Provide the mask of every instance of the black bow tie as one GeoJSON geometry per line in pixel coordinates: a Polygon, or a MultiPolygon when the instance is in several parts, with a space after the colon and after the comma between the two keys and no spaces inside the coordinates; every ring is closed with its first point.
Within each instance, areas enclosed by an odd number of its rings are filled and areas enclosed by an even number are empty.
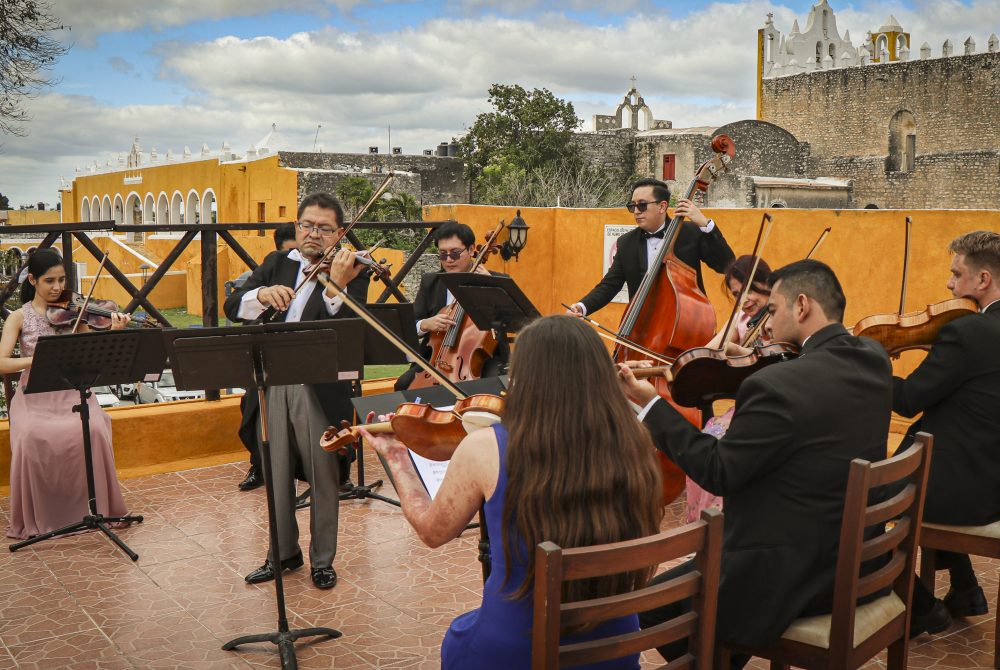
{"type": "Polygon", "coordinates": [[[658,232],[650,233],[644,230],[640,233],[643,240],[647,240],[651,238],[656,238],[663,239],[665,232],[665,228],[661,228],[658,232]]]}

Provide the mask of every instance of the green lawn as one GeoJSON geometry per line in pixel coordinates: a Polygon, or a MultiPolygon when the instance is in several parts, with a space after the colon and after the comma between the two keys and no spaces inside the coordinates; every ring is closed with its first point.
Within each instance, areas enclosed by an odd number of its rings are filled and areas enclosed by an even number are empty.
{"type": "MultiPolygon", "coordinates": [[[[184,328],[202,325],[202,317],[188,314],[185,308],[172,308],[160,310],[163,314],[171,323],[173,327],[184,328]]],[[[365,367],[365,379],[373,379],[387,377],[396,377],[403,373],[409,366],[402,363],[402,365],[374,365],[365,367]]],[[[224,326],[224,320],[219,324],[224,326]]]]}

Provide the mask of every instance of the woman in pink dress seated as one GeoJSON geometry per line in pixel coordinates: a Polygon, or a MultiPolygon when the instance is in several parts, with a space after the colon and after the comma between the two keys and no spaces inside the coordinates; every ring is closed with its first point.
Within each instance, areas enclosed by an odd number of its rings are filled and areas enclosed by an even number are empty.
{"type": "MultiPolygon", "coordinates": [[[[771,269],[762,258],[757,266],[751,286],[737,316],[737,323],[730,341],[736,345],[741,345],[747,333],[766,312],[766,307],[770,291],[767,284],[771,269]]],[[[686,516],[688,523],[698,519],[702,510],[711,507],[722,508],[722,498],[707,492],[689,478],[686,478],[686,516]]],[[[744,255],[735,260],[726,271],[724,279],[726,290],[730,292],[734,300],[738,299],[753,266],[754,256],[744,255]]],[[[724,437],[736,408],[732,407],[723,415],[710,418],[702,431],[720,439],[724,437]]],[[[759,346],[769,344],[770,340],[764,330],[749,346],[759,346]]],[[[707,346],[711,347],[719,347],[720,332],[707,346]]]]}
{"type": "MultiPolygon", "coordinates": [[[[32,394],[17,393],[9,400],[11,459],[10,475],[11,505],[8,538],[25,539],[78,522],[89,512],[81,421],[71,408],[80,402],[76,390],[32,394]]],[[[34,349],[39,336],[59,334],[45,316],[49,302],[57,300],[66,286],[66,274],[60,254],[50,249],[43,249],[32,254],[28,262],[26,279],[21,288],[22,308],[10,314],[0,332],[0,372],[7,374],[21,372],[19,387],[23,389],[28,382],[34,349]],[[15,343],[20,343],[20,357],[14,357],[15,343]]],[[[110,418],[92,395],[88,398],[97,508],[103,515],[122,516],[127,512],[115,471],[110,418]]],[[[122,329],[129,321],[129,316],[116,313],[112,318],[112,329],[122,329]]]]}

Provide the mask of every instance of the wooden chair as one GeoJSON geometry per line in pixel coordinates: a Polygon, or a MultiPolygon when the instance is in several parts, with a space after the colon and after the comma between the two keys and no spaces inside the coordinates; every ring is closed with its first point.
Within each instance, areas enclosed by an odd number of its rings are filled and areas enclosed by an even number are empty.
{"type": "Polygon", "coordinates": [[[4,373],[2,376],[5,403],[9,419],[9,417],[11,402],[16,391],[16,388],[15,384],[19,381],[21,373],[4,373]]]}
{"type": "Polygon", "coordinates": [[[700,520],[678,529],[635,540],[583,548],[562,549],[551,542],[543,542],[536,548],[536,572],[534,594],[534,622],[532,634],[532,670],[553,669],[623,657],[686,637],[690,639],[690,653],[670,664],[670,669],[687,667],[710,670],[712,661],[722,542],[722,513],[713,509],[703,511],[700,520]],[[696,570],[666,582],[615,596],[568,603],[561,603],[562,582],[633,571],[673,560],[696,551],[696,570]],[[577,644],[560,645],[560,630],[565,627],[593,623],[641,612],[685,599],[694,598],[692,611],[645,630],[577,644]]]}
{"type": "MultiPolygon", "coordinates": [[[[942,550],[991,558],[1000,559],[1000,521],[984,526],[954,526],[926,523],[922,525],[919,544],[921,548],[920,578],[933,593],[935,586],[935,554],[937,550],[942,550]]],[[[1000,670],[1000,616],[995,616],[993,667],[1000,670]]],[[[1000,587],[998,589],[997,607],[1000,607],[1000,587]]]]}
{"type": "MultiPolygon", "coordinates": [[[[836,568],[832,614],[796,619],[775,644],[767,648],[738,648],[743,652],[770,660],[772,669],[795,667],[840,670],[860,667],[884,648],[888,648],[888,670],[906,669],[908,652],[909,604],[912,595],[915,557],[923,511],[923,504],[933,439],[928,433],[918,433],[914,444],[903,453],[874,464],[858,458],[851,462],[836,568]],[[888,500],[868,506],[871,490],[907,479],[905,486],[888,500]],[[888,560],[881,568],[864,576],[860,575],[860,564],[883,556],[888,560]],[[893,521],[891,528],[869,540],[864,539],[865,528],[883,525],[893,521]],[[888,595],[858,606],[856,600],[892,586],[888,595]]],[[[720,652],[722,667],[728,668],[729,648],[720,652]]]]}

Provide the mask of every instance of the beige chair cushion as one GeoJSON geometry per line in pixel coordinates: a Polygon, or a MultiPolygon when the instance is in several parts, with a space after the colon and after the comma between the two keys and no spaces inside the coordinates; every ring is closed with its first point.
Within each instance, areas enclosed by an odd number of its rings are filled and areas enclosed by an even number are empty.
{"type": "MultiPolygon", "coordinates": [[[[854,647],[858,646],[894,618],[905,611],[905,603],[893,592],[888,595],[858,607],[856,611],[854,630],[854,647]]],[[[830,644],[830,634],[832,615],[817,616],[796,619],[783,634],[781,638],[827,649],[830,644]]]]}
{"type": "Polygon", "coordinates": [[[922,526],[950,532],[979,536],[995,539],[1000,539],[1000,521],[982,526],[959,526],[925,523],[922,526]]]}

